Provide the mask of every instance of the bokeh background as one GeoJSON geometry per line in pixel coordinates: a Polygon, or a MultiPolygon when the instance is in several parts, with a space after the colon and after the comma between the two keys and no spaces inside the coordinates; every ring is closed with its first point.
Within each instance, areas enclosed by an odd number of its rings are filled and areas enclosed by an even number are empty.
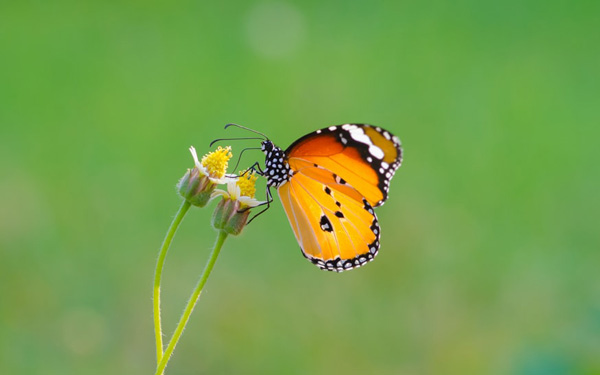
{"type": "MultiPolygon", "coordinates": [[[[193,162],[187,149],[194,144],[202,154],[214,138],[246,134],[222,128],[231,121],[260,130],[284,148],[299,137],[318,128],[348,122],[373,122],[399,135],[405,148],[405,162],[394,178],[389,201],[377,211],[383,231],[380,256],[365,268],[341,274],[322,272],[302,258],[279,202],[237,237],[229,238],[166,374],[600,374],[599,178],[600,98],[600,1],[368,1],[224,2],[56,1],[3,1],[0,10],[0,374],[154,374],[155,358],[151,306],[152,277],[158,248],[180,201],[173,186],[193,162]]],[[[192,210],[181,226],[167,260],[163,290],[163,317],[168,338],[216,238],[209,224],[213,207],[192,210]]],[[[260,153],[247,152],[243,165],[264,159],[260,153]]],[[[233,143],[234,153],[255,143],[233,143]]]]}

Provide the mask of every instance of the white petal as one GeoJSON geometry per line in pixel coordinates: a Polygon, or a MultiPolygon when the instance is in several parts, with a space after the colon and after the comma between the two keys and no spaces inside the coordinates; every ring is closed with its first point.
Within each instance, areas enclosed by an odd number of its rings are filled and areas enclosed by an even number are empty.
{"type": "Polygon", "coordinates": [[[233,199],[237,199],[239,198],[241,194],[240,187],[238,186],[236,181],[230,181],[232,182],[228,182],[228,190],[232,198],[233,199]]]}
{"type": "Polygon", "coordinates": [[[201,172],[205,172],[204,173],[210,180],[211,181],[216,184],[228,184],[229,182],[229,178],[225,176],[226,177],[220,178],[214,178],[209,176],[207,171],[203,167],[201,164],[201,168],[202,166],[201,172]]]}
{"type": "Polygon", "coordinates": [[[230,196],[226,191],[219,189],[215,189],[211,194],[211,199],[221,196],[229,200],[230,196]]]}
{"type": "Polygon", "coordinates": [[[196,150],[192,145],[189,149],[191,153],[196,167],[200,169],[200,170],[204,169],[200,162],[199,161],[196,150]]]}
{"type": "Polygon", "coordinates": [[[259,201],[253,198],[251,198],[247,196],[242,196],[238,198],[238,201],[240,201],[240,203],[248,207],[253,207],[266,203],[266,201],[259,201]]]}

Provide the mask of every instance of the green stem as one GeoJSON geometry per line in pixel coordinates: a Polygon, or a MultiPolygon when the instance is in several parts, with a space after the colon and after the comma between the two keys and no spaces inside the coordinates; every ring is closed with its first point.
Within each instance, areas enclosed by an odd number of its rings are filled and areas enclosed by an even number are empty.
{"type": "Polygon", "coordinates": [[[195,305],[199,298],[203,288],[213,268],[222,246],[228,234],[224,231],[220,231],[216,242],[209,259],[197,284],[187,304],[183,314],[179,321],[175,331],[165,351],[164,355],[158,364],[155,375],[160,375],[162,374],[185,327],[189,319],[195,305]]]}
{"type": "Polygon", "coordinates": [[[170,226],[167,233],[160,250],[156,266],[154,279],[153,302],[154,324],[156,343],[157,364],[161,362],[163,355],[163,348],[161,322],[160,311],[160,286],[163,267],[166,256],[174,235],[178,227],[191,205],[187,200],[184,200],[170,226]]]}

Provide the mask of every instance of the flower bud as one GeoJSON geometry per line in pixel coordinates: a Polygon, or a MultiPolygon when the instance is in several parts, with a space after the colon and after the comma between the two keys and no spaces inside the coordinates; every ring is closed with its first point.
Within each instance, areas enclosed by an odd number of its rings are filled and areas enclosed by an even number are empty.
{"type": "Polygon", "coordinates": [[[234,235],[239,235],[247,222],[250,211],[249,209],[241,209],[241,202],[237,200],[227,199],[222,199],[217,206],[213,215],[213,219],[212,224],[215,229],[224,231],[229,234],[234,235]]]}
{"type": "Polygon", "coordinates": [[[177,188],[181,196],[193,205],[199,207],[204,207],[211,198],[211,194],[215,189],[217,185],[210,180],[207,176],[201,174],[196,167],[187,171],[177,184],[177,188]]]}

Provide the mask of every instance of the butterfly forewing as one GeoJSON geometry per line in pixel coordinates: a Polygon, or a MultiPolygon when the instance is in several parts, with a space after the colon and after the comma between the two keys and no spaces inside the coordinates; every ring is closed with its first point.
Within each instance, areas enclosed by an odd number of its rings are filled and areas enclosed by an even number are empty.
{"type": "Polygon", "coordinates": [[[402,153],[399,139],[387,131],[378,127],[360,124],[346,124],[339,126],[335,126],[319,130],[301,138],[292,144],[286,151],[286,155],[291,166],[297,163],[297,167],[301,168],[311,164],[315,164],[336,174],[340,179],[353,187],[373,206],[379,206],[386,200],[390,181],[396,169],[401,165],[402,153]]]}

